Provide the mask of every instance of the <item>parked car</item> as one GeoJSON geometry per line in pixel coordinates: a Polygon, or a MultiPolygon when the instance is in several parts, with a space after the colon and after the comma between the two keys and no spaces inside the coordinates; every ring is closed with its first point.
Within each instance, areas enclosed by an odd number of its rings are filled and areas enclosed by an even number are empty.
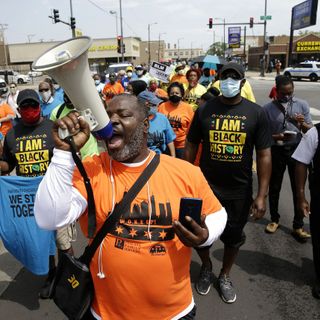
{"type": "Polygon", "coordinates": [[[33,77],[38,77],[43,75],[43,72],[39,71],[29,71],[28,74],[28,76],[32,78],[33,77]]]}
{"type": "Polygon", "coordinates": [[[22,84],[27,83],[31,81],[31,78],[27,75],[21,74],[12,70],[0,70],[0,79],[1,77],[4,81],[6,72],[8,76],[8,81],[9,83],[14,82],[20,84],[22,84]]]}
{"type": "Polygon", "coordinates": [[[8,93],[8,88],[5,81],[4,80],[0,78],[0,93],[1,95],[5,93],[5,94],[8,93]]]}
{"type": "Polygon", "coordinates": [[[307,62],[302,62],[297,65],[290,67],[284,69],[284,75],[298,80],[303,78],[307,78],[315,82],[320,78],[320,62],[312,61],[305,61],[307,62]]]}
{"type": "Polygon", "coordinates": [[[109,65],[105,72],[106,76],[109,77],[109,74],[114,72],[115,73],[117,74],[119,70],[126,70],[127,67],[132,66],[130,63],[120,63],[118,64],[113,64],[109,65]]]}

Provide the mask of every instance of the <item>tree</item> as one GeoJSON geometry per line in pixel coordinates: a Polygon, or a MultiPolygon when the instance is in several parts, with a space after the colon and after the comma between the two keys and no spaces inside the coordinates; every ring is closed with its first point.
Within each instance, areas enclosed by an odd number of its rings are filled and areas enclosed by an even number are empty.
{"type": "MultiPolygon", "coordinates": [[[[216,42],[211,45],[206,53],[208,55],[212,55],[223,56],[224,54],[224,46],[222,42],[216,42]]],[[[227,44],[225,47],[227,48],[227,44]]]]}

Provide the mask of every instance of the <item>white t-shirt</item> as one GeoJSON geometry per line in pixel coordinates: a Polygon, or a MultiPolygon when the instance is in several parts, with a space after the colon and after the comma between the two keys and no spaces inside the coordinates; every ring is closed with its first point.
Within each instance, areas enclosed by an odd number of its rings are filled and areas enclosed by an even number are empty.
{"type": "Polygon", "coordinates": [[[316,150],[318,146],[318,133],[316,127],[312,127],[312,128],[307,131],[307,132],[302,138],[298,146],[292,156],[292,158],[302,163],[307,165],[310,164],[315,154],[316,150]]]}

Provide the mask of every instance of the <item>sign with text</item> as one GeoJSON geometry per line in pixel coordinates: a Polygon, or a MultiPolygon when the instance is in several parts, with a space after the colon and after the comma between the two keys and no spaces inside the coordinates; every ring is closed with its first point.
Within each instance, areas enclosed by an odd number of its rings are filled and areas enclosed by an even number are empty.
{"type": "Polygon", "coordinates": [[[295,30],[301,29],[310,26],[315,25],[316,23],[317,14],[318,0],[307,0],[293,7],[292,12],[292,29],[295,30]]]}
{"type": "Polygon", "coordinates": [[[298,41],[297,44],[296,48],[296,52],[320,52],[320,41],[298,41]]]}
{"type": "Polygon", "coordinates": [[[55,231],[48,231],[39,228],[35,220],[34,213],[34,201],[38,186],[42,179],[42,177],[29,178],[13,176],[0,177],[0,237],[6,249],[31,272],[37,275],[47,275],[49,267],[49,255],[55,255],[55,231]]]}
{"type": "Polygon", "coordinates": [[[240,48],[241,31],[241,27],[229,27],[228,30],[228,40],[229,48],[240,48]]]}
{"type": "Polygon", "coordinates": [[[168,83],[169,81],[170,74],[172,73],[172,67],[170,67],[164,64],[157,62],[153,61],[151,64],[150,68],[149,73],[152,77],[157,79],[164,83],[168,83]]]}

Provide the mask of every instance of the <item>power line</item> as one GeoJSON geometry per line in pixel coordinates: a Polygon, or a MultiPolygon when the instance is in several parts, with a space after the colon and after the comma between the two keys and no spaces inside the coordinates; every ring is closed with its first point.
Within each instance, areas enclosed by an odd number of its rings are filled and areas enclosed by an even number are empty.
{"type": "MultiPolygon", "coordinates": [[[[87,1],[100,10],[108,14],[109,14],[109,12],[103,8],[101,7],[93,1],[91,0],[87,0],[87,1]]],[[[138,37],[137,33],[135,32],[125,20],[124,18],[123,21],[126,25],[133,33],[134,35],[138,37]]]]}

